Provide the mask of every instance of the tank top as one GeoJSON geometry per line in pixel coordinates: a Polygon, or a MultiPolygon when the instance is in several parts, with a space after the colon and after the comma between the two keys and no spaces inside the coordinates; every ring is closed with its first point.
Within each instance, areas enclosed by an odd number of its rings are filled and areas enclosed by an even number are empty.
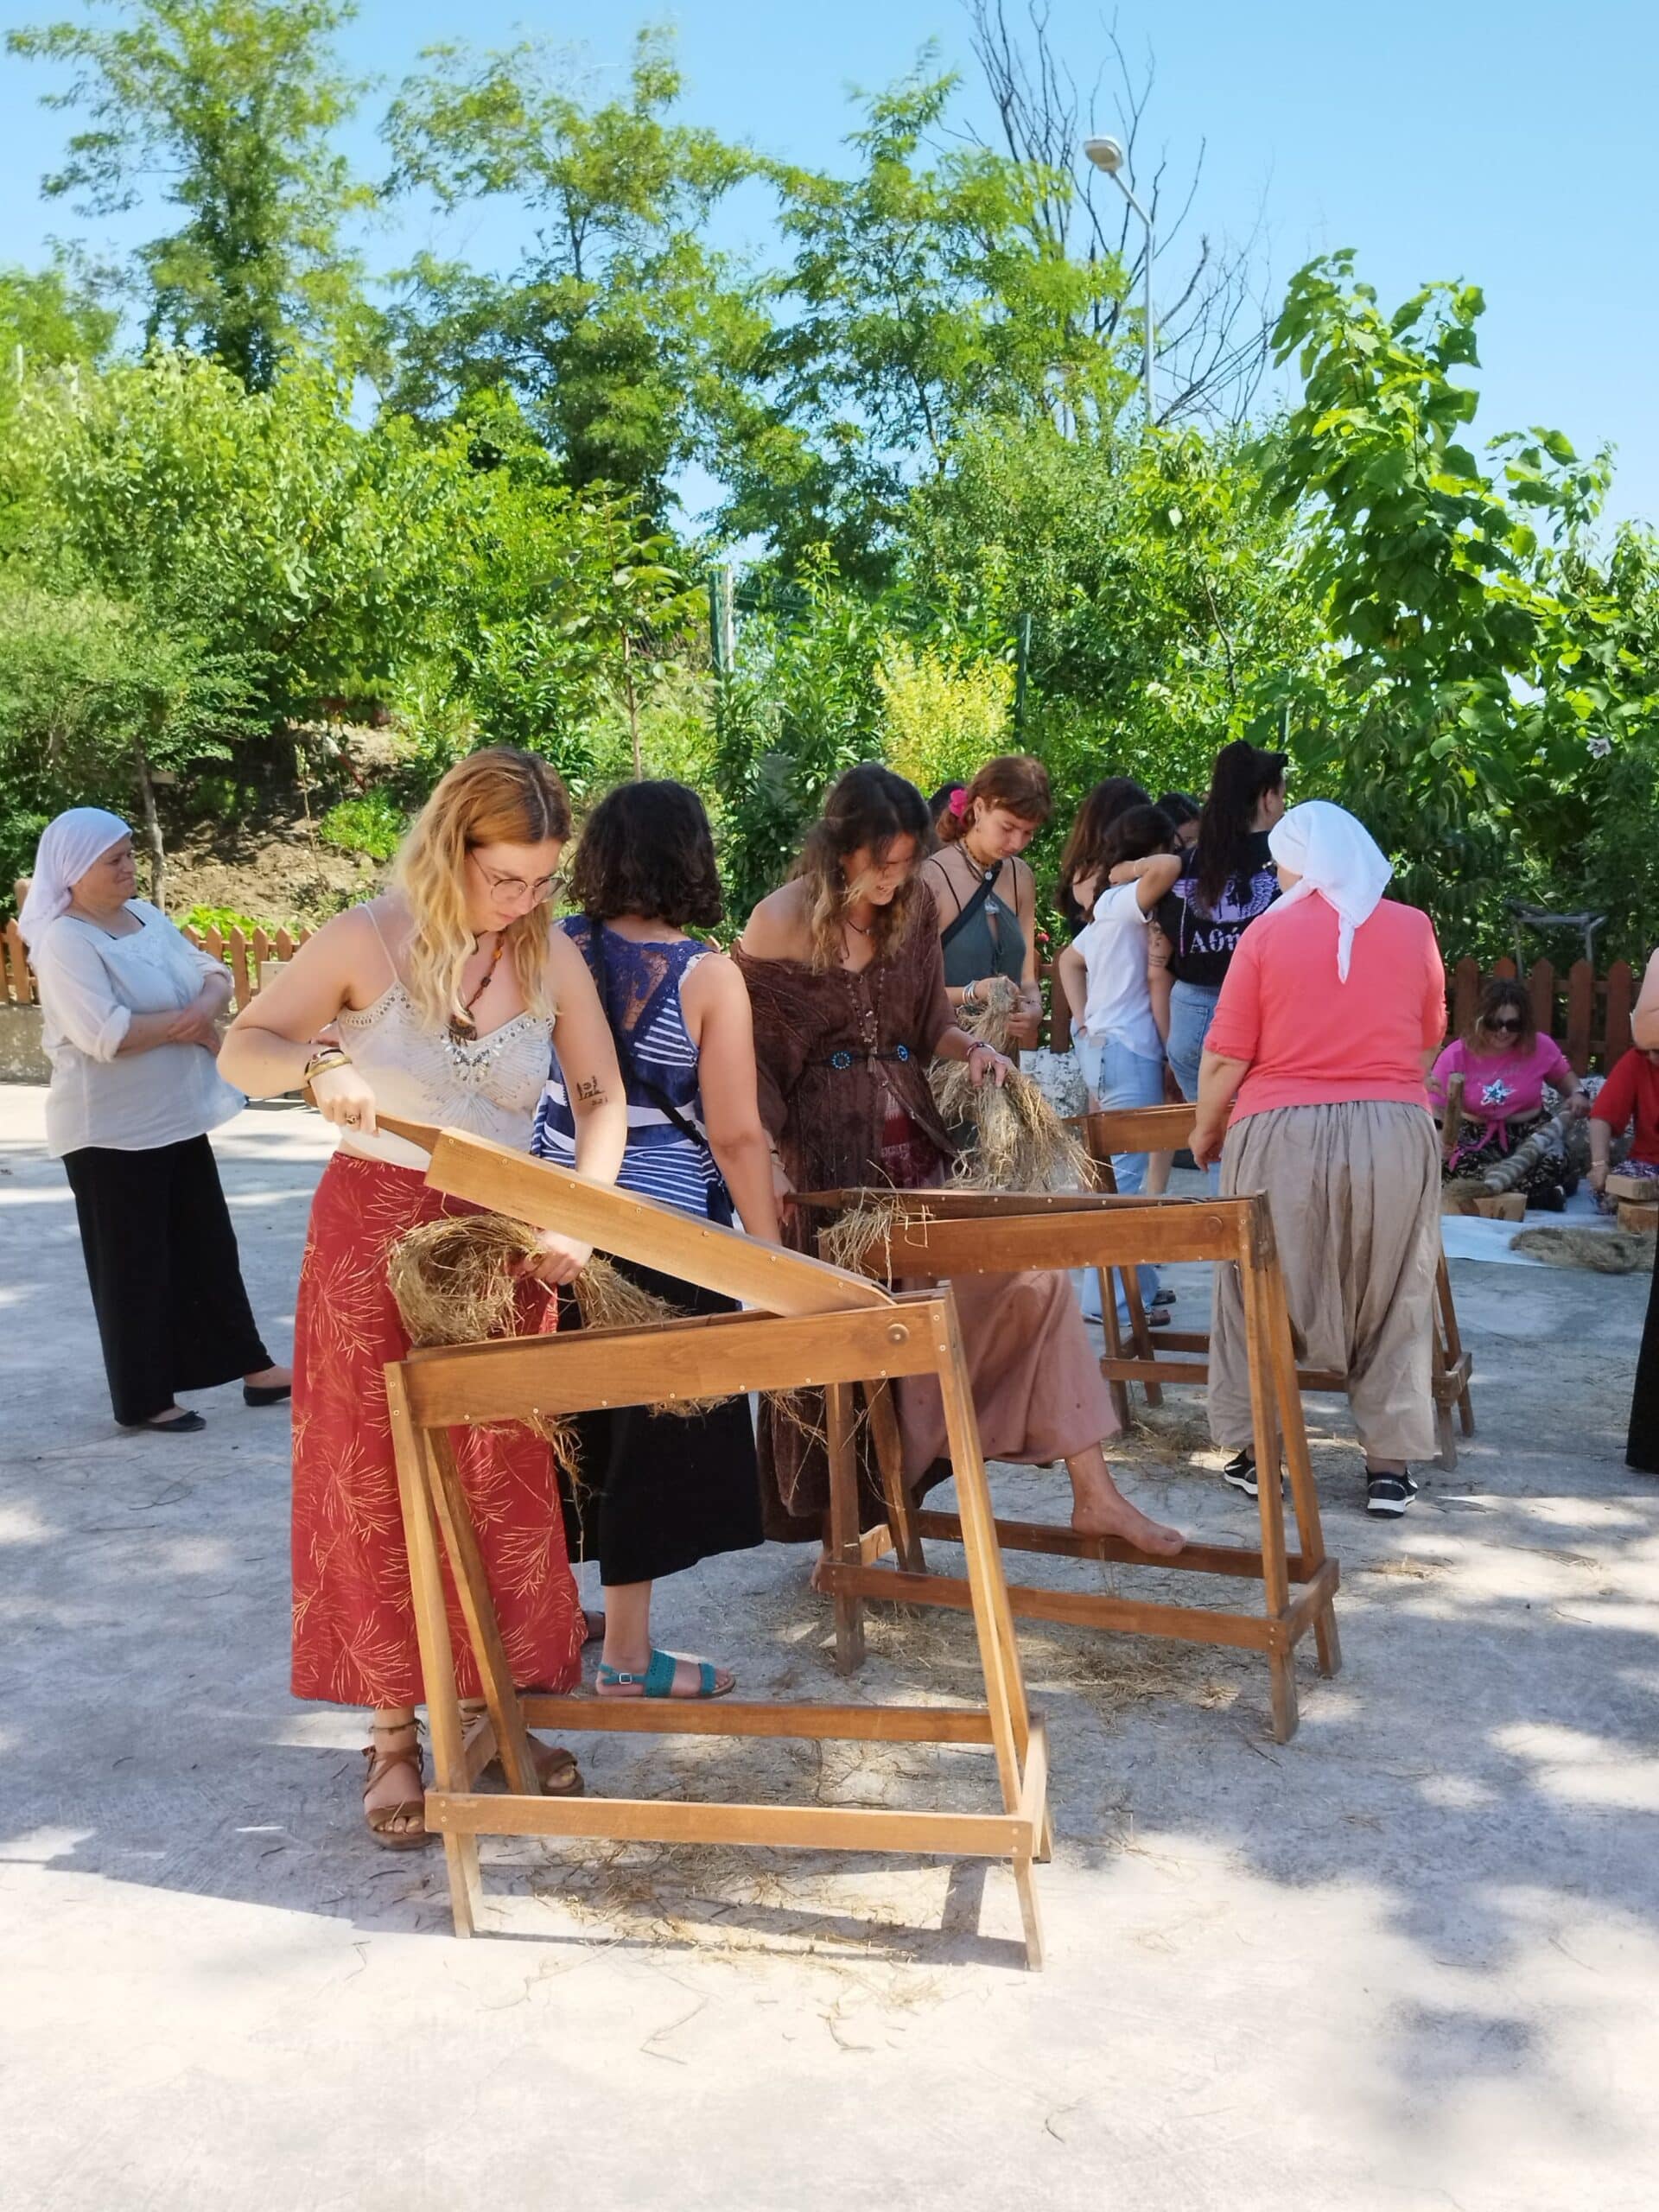
{"type": "MultiPolygon", "coordinates": [[[[945,982],[951,988],[960,988],[995,975],[1006,976],[1018,984],[1022,981],[1027,950],[1026,935],[1014,907],[1000,898],[995,888],[944,950],[945,982]]],[[[965,902],[954,879],[947,879],[943,887],[956,903],[951,906],[936,893],[936,905],[946,926],[965,902]]],[[[931,871],[936,879],[943,874],[941,868],[931,871]]]]}
{"type": "MultiPolygon", "coordinates": [[[[696,1048],[686,1027],[680,995],[684,978],[709,950],[698,941],[636,942],[602,925],[605,1009],[618,1047],[626,1095],[628,1135],[617,1185],[702,1217],[731,1223],[732,1204],[704,1135],[696,1048]],[[677,1128],[669,1106],[688,1128],[677,1128]]],[[[531,1151],[563,1166],[574,1166],[575,1126],[562,1070],[554,1054],[536,1117],[531,1151]]],[[[587,917],[571,917],[560,925],[583,953],[599,983],[599,969],[587,917]]]]}
{"type": "MultiPolygon", "coordinates": [[[[374,1092],[378,1110],[394,1116],[458,1128],[523,1152],[528,1147],[538,1097],[546,1078],[550,1047],[550,1019],[524,1012],[475,1039],[463,1041],[425,1024],[404,985],[371,908],[365,908],[393,973],[393,982],[367,1009],[342,1008],[336,1021],[342,1046],[374,1092]]],[[[423,1172],[428,1156],[404,1140],[378,1130],[372,1137],[341,1129],[338,1149],[353,1155],[423,1172]]]]}

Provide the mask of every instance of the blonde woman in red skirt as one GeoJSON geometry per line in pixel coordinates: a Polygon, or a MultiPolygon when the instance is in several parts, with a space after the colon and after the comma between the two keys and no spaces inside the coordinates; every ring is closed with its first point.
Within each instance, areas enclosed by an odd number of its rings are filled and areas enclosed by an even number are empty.
{"type": "MultiPolygon", "coordinates": [[[[608,1027],[582,957],[548,916],[571,815],[559,777],[535,755],[496,748],[475,753],[445,776],[407,837],[391,892],[328,922],[238,1018],[224,1041],[221,1072],[252,1096],[310,1086],[320,1109],[340,1135],[314,1201],[297,1299],[294,1387],[293,1690],[296,1696],[372,1708],[364,1811],[375,1840],[392,1849],[423,1844],[423,1769],[415,1709],[423,1697],[382,1368],[410,1349],[386,1281],[388,1248],[415,1224],[476,1209],[426,1187],[424,1154],[377,1127],[378,1113],[459,1128],[524,1151],[555,1041],[575,1112],[575,1166],[588,1176],[614,1181],[626,1142],[626,1107],[608,1027]]],[[[577,1682],[585,1626],[569,1563],[552,1454],[527,1428],[453,1433],[516,1682],[563,1690],[577,1682]]],[[[550,1234],[520,1317],[526,1332],[543,1325],[548,1287],[575,1279],[590,1248],[550,1234]]],[[[463,1697],[480,1693],[476,1665],[452,1591],[449,1623],[463,1697]]],[[[570,1792],[582,1786],[569,1753],[537,1745],[544,1788],[570,1792]]]]}

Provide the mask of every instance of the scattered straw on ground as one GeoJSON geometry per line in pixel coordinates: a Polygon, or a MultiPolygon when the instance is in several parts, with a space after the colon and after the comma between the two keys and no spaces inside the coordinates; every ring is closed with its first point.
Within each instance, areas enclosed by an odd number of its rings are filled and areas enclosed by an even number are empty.
{"type": "Polygon", "coordinates": [[[1634,1233],[1618,1229],[1583,1228],[1568,1225],[1551,1225],[1523,1230],[1510,1240],[1510,1249],[1552,1265],[1609,1274],[1625,1274],[1654,1270],[1656,1239],[1653,1234],[1634,1233]]]}

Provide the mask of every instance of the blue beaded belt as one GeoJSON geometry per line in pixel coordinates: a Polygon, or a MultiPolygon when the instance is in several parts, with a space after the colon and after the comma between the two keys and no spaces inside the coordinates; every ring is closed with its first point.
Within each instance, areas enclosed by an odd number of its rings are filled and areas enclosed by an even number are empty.
{"type": "Polygon", "coordinates": [[[872,1062],[886,1060],[908,1064],[912,1056],[908,1048],[900,1043],[889,1052],[855,1052],[846,1049],[837,1050],[818,1064],[840,1071],[849,1069],[859,1061],[872,1062]]]}

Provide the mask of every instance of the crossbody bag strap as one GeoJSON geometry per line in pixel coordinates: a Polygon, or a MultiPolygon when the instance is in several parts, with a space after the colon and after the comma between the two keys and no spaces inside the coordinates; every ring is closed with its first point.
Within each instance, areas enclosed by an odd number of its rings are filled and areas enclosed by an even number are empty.
{"type": "Polygon", "coordinates": [[[597,915],[586,916],[590,933],[590,964],[594,969],[601,1003],[626,1081],[632,1084],[661,1111],[677,1132],[713,1157],[706,1136],[673,1103],[664,1090],[639,1069],[632,1052],[631,1044],[611,1019],[608,995],[608,967],[603,937],[603,925],[597,915]]]}
{"type": "Polygon", "coordinates": [[[940,933],[941,950],[948,948],[957,935],[979,912],[991,893],[1001,871],[1000,867],[982,875],[975,888],[963,903],[953,918],[940,933]]]}

